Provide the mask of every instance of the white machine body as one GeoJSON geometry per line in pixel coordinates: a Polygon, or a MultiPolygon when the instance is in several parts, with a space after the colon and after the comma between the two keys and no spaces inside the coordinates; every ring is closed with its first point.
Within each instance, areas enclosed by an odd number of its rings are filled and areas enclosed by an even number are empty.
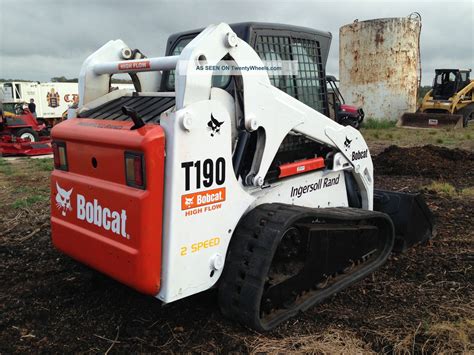
{"type": "Polygon", "coordinates": [[[139,73],[142,90],[138,95],[166,96],[171,94],[157,92],[156,85],[163,70],[168,70],[185,63],[186,67],[179,70],[185,75],[176,75],[175,90],[176,107],[162,114],[160,121],[166,136],[166,154],[164,192],[161,290],[155,296],[164,302],[171,302],[213,287],[222,273],[228,247],[234,231],[241,218],[254,207],[264,203],[275,202],[321,208],[326,207],[348,206],[345,172],[350,172],[355,178],[362,197],[362,208],[373,210],[373,166],[369,150],[363,136],[352,127],[344,127],[271,85],[267,72],[242,73],[244,100],[243,124],[247,130],[265,132],[259,136],[252,170],[244,180],[235,176],[232,162],[238,117],[234,98],[224,90],[211,87],[212,72],[197,71],[196,65],[204,61],[209,65],[214,65],[229,54],[237,64],[243,62],[263,66],[260,57],[247,43],[238,38],[228,25],[224,23],[208,27],[188,44],[178,57],[126,59],[128,47],[121,40],[109,42],[86,60],[81,71],[79,83],[80,106],[78,112],[95,107],[126,93],[108,92],[108,77],[114,73],[139,73]],[[301,135],[336,150],[333,167],[284,178],[273,183],[265,183],[265,177],[282,141],[289,134],[301,135]],[[212,117],[220,123],[215,130],[208,124],[212,117]]]}

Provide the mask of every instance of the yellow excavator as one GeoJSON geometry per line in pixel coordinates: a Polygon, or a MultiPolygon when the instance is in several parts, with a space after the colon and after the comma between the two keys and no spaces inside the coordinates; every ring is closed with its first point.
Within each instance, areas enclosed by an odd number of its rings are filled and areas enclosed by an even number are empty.
{"type": "Polygon", "coordinates": [[[403,127],[430,128],[458,128],[467,127],[469,120],[473,120],[474,110],[474,80],[470,79],[471,69],[467,70],[453,69],[435,69],[435,77],[432,89],[425,95],[419,108],[416,113],[406,113],[402,115],[397,125],[403,127]]]}

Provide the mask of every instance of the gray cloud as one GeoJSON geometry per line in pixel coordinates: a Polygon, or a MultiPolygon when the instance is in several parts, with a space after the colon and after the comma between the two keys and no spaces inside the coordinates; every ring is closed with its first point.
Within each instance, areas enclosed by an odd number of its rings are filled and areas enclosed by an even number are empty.
{"type": "Polygon", "coordinates": [[[167,36],[172,33],[206,26],[210,23],[252,21],[286,23],[333,32],[333,42],[327,67],[327,73],[338,74],[338,35],[340,27],[356,19],[363,20],[386,17],[404,17],[415,11],[420,12],[422,16],[421,52],[424,84],[431,83],[434,69],[440,67],[473,67],[473,3],[469,1],[454,1],[436,2],[425,0],[401,1],[291,1],[233,1],[202,0],[198,1],[106,0],[98,1],[84,0],[80,1],[52,0],[0,0],[0,77],[47,81],[54,76],[77,77],[83,60],[91,53],[109,40],[120,38],[134,48],[139,48],[149,56],[164,55],[167,36]]]}

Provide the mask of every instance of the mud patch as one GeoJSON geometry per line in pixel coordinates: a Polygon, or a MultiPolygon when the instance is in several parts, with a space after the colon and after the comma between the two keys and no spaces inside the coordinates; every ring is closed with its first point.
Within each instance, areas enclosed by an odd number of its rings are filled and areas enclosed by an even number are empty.
{"type": "Polygon", "coordinates": [[[474,178],[474,153],[468,151],[457,149],[450,149],[437,146],[430,145],[421,147],[402,148],[397,146],[390,146],[373,158],[375,169],[375,176],[384,175],[411,176],[421,178],[430,178],[440,180],[449,180],[456,186],[465,187],[473,184],[474,178]]]}

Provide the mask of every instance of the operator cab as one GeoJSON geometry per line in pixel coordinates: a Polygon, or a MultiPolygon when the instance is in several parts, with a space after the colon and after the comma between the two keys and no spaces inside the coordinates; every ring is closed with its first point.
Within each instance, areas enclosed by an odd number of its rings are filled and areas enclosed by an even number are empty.
{"type": "MultiPolygon", "coordinates": [[[[272,85],[324,115],[329,116],[329,110],[325,69],[332,37],[331,33],[301,27],[279,24],[247,22],[229,25],[239,38],[248,43],[256,52],[265,65],[295,62],[297,66],[296,71],[280,72],[268,70],[269,78],[272,85]]],[[[273,181],[278,177],[279,166],[294,161],[314,158],[315,152],[319,156],[325,156],[328,152],[318,143],[300,135],[289,134],[284,140],[267,174],[265,180],[269,182],[273,181]]],[[[243,113],[243,86],[239,75],[225,75],[213,74],[212,86],[225,90],[236,100],[237,118],[239,111],[243,113]]],[[[257,148],[258,132],[253,132],[248,138],[241,140],[243,146],[241,151],[248,153],[234,156],[234,168],[236,175],[245,178],[251,169],[253,156],[257,148]]],[[[171,35],[167,43],[166,56],[179,55],[187,44],[204,29],[198,29],[171,35]]],[[[175,70],[163,72],[160,91],[174,91],[175,70]]],[[[233,60],[228,55],[224,60],[233,60]]]]}
{"type": "MultiPolygon", "coordinates": [[[[323,114],[329,115],[329,109],[328,105],[325,68],[332,37],[331,33],[319,31],[307,28],[280,24],[246,22],[229,25],[239,38],[248,43],[257,53],[264,63],[295,62],[298,66],[298,70],[290,74],[280,74],[275,71],[268,70],[271,83],[276,87],[323,114]]],[[[179,55],[186,45],[204,29],[199,29],[170,35],[167,43],[166,56],[179,55]]],[[[236,90],[240,90],[238,81],[235,77],[228,75],[214,75],[212,85],[224,89],[234,96],[236,90]]],[[[174,71],[163,72],[160,91],[174,91],[174,71]]]]}
{"type": "Polygon", "coordinates": [[[435,69],[435,77],[433,85],[433,99],[438,100],[449,100],[452,96],[465,87],[470,83],[470,70],[448,69],[435,69]]]}

